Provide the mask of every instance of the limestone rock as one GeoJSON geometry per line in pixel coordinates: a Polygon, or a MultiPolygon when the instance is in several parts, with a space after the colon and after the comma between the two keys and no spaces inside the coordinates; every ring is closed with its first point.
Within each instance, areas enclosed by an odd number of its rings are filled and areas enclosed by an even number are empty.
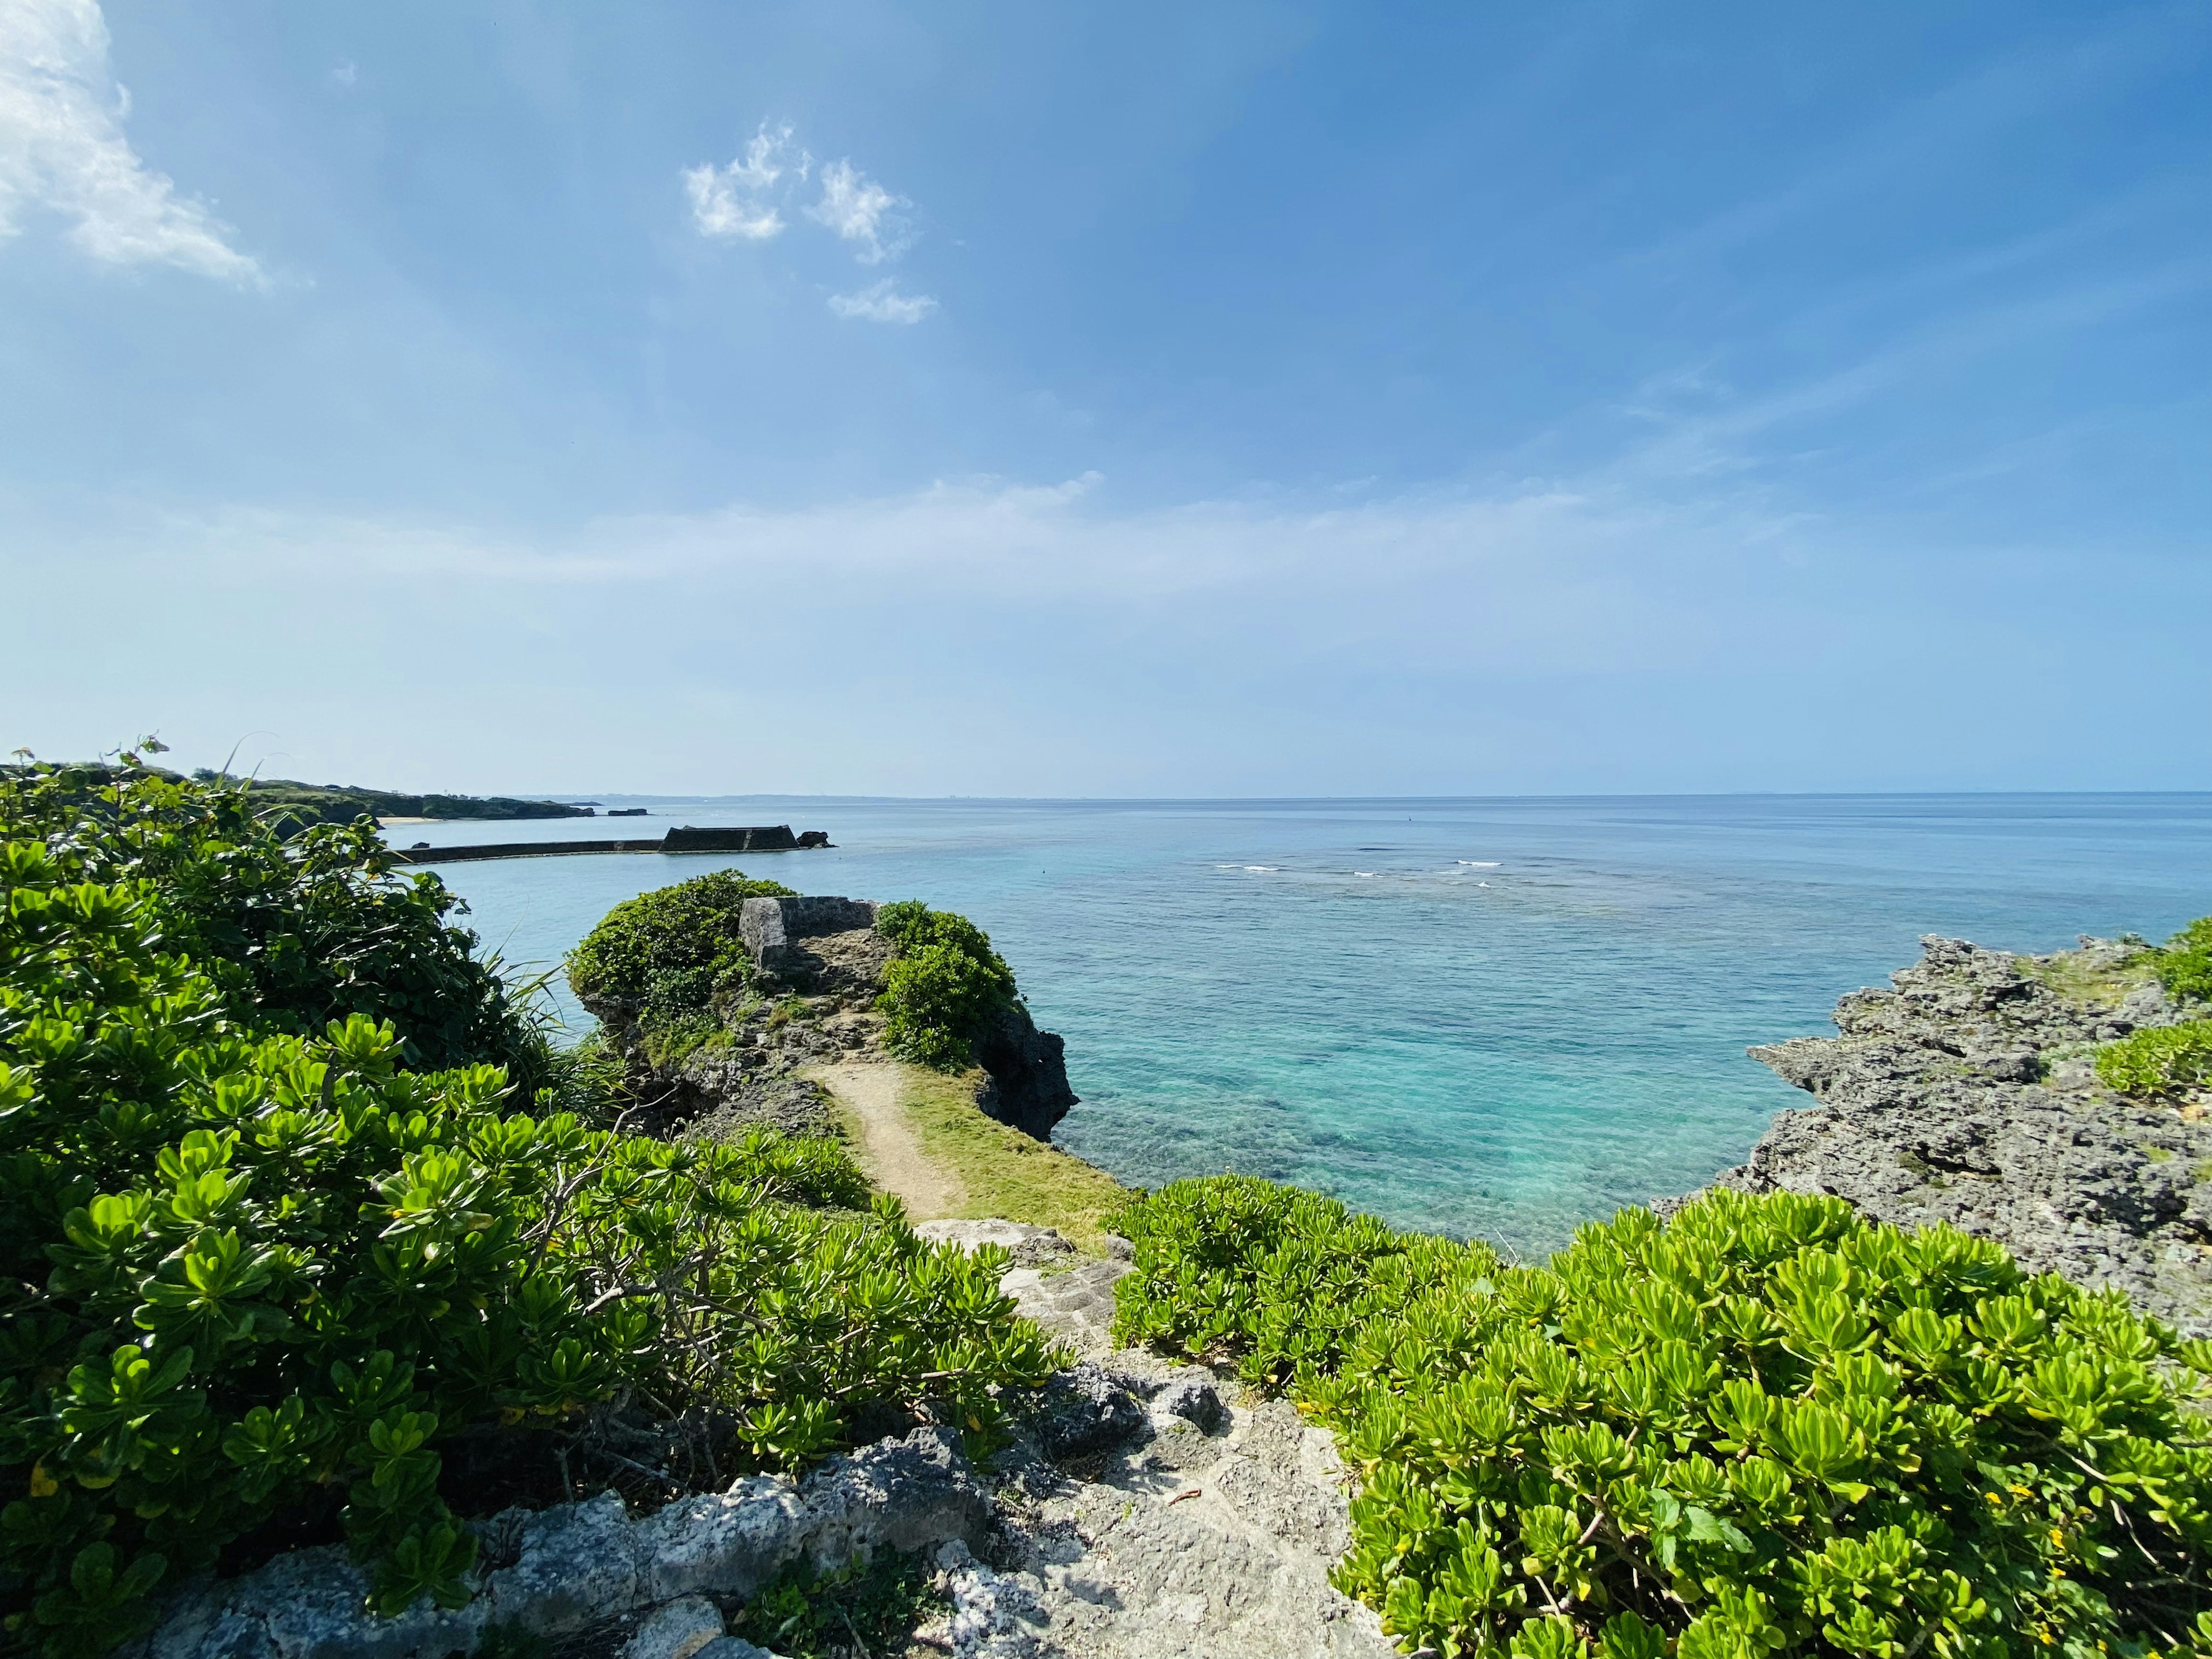
{"type": "Polygon", "coordinates": [[[1048,1274],[1034,1268],[1015,1268],[1003,1278],[1000,1287],[1015,1300],[1021,1312],[1082,1352],[1095,1356],[1110,1349],[1115,1284],[1131,1269],[1129,1262],[1094,1259],[1063,1273],[1048,1274]]]}
{"type": "Polygon", "coordinates": [[[905,1553],[956,1538],[979,1544],[992,1522],[989,1493],[975,1477],[953,1430],[935,1425],[916,1431],[902,1440],[885,1440],[856,1455],[830,1458],[806,1477],[799,1491],[809,1520],[807,1547],[819,1568],[834,1569],[884,1547],[905,1553]]]}
{"type": "Polygon", "coordinates": [[[623,1659],[692,1659],[700,1650],[724,1637],[724,1620],[719,1609],[707,1598],[694,1595],[665,1603],[646,1617],[622,1650],[623,1659]]]}
{"type": "Polygon", "coordinates": [[[1753,1192],[1783,1190],[1841,1195],[1873,1218],[1907,1227],[1941,1222],[2002,1242],[2029,1272],[2057,1271],[2087,1286],[2118,1285],[2142,1310],[2196,1334],[2212,1334],[2212,1126],[2166,1103],[2136,1101],[2102,1088],[2089,1062],[2096,1043],[2188,1017],[2152,982],[2130,983],[2124,970],[2139,949],[2094,940],[2054,958],[2026,958],[1931,936],[1919,963],[1893,975],[1893,989],[1856,991],[1838,1001],[1836,1038],[1798,1038],[1748,1051],[1816,1103],[1779,1115],[1742,1166],[1723,1173],[1714,1184],[1753,1192]]]}
{"type": "Polygon", "coordinates": [[[975,1060],[992,1079],[977,1101],[983,1112],[1041,1140],[1049,1140],[1051,1130],[1079,1101],[1066,1080],[1063,1038],[1038,1030],[1026,1007],[1017,1002],[1006,1008],[974,1044],[975,1060]]]}
{"type": "MultiPolygon", "coordinates": [[[[1011,1499],[989,1563],[940,1554],[954,1609],[949,1638],[960,1659],[1389,1659],[1396,1652],[1373,1613],[1333,1588],[1328,1574],[1350,1538],[1345,1472],[1327,1432],[1306,1426],[1285,1402],[1238,1413],[1206,1468],[1194,1472],[1159,1458],[1156,1442],[1140,1442],[1109,1458],[1103,1470],[1070,1480],[1027,1504],[1011,1499]]],[[[1143,1356],[1115,1355],[1107,1370],[1135,1393],[1154,1364],[1143,1356]]]]}
{"type": "Polygon", "coordinates": [[[1195,1370],[1184,1374],[1164,1384],[1151,1401],[1152,1413],[1188,1420],[1202,1432],[1210,1433],[1227,1427],[1231,1414],[1222,1401],[1211,1375],[1195,1370]]]}
{"type": "MultiPolygon", "coordinates": [[[[341,1548],[295,1551],[234,1580],[198,1583],[170,1601],[161,1626],[138,1647],[136,1659],[434,1659],[471,1650],[486,1626],[495,1621],[540,1637],[568,1637],[647,1614],[631,1640],[672,1629],[677,1647],[705,1626],[698,1613],[666,1613],[708,1596],[748,1597],[802,1553],[830,1568],[884,1547],[908,1552],[957,1539],[980,1544],[990,1528],[991,1500],[951,1431],[933,1426],[824,1462],[796,1487],[768,1476],[742,1478],[727,1492],[682,1498],[642,1520],[631,1520],[616,1493],[533,1513],[511,1511],[480,1529],[494,1542],[471,1604],[449,1612],[423,1601],[394,1620],[368,1612],[368,1579],[341,1548]]],[[[685,1659],[685,1655],[639,1651],[629,1659],[685,1659]]],[[[699,1635],[700,1652],[721,1631],[699,1635]]]]}
{"type": "Polygon", "coordinates": [[[1033,1408],[1037,1435],[1043,1455],[1054,1462],[1091,1456],[1116,1448],[1147,1432],[1147,1412],[1126,1382],[1085,1361],[1052,1377],[1037,1394],[1033,1408]]]}
{"type": "Polygon", "coordinates": [[[933,1242],[952,1243],[971,1253],[983,1244],[993,1244],[1006,1250],[1016,1267],[1038,1268],[1072,1261],[1077,1253],[1075,1245],[1053,1228],[994,1218],[974,1220],[929,1220],[915,1224],[915,1233],[933,1242]]]}

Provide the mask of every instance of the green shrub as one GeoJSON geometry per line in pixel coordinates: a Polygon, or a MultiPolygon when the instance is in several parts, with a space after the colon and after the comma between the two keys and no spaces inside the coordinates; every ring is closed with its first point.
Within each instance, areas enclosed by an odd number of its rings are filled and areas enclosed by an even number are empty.
{"type": "Polygon", "coordinates": [[[972,1428],[992,1425],[996,1387],[1042,1381],[1053,1356],[997,1288],[1006,1258],[925,1244],[887,1200],[868,1218],[800,1207],[860,1203],[866,1188],[840,1148],[757,1134],[734,1146],[673,1144],[588,1130],[570,1115],[501,1115],[507,1077],[490,1066],[412,1073],[395,1026],[356,1014],[311,1038],[243,1025],[217,981],[170,948],[160,885],[85,879],[95,860],[67,836],[0,842],[0,1608],[16,1639],[56,1659],[85,1659],[144,1627],[154,1589],[211,1565],[222,1546],[337,1489],[355,1547],[377,1565],[377,1606],[460,1600],[474,1546],[441,1498],[439,1442],[462,1425],[575,1426],[617,1389],[703,1419],[727,1458],[777,1468],[812,1457],[871,1415],[943,1400],[972,1428]]]}
{"type": "Polygon", "coordinates": [[[715,995],[742,987],[750,967],[750,957],[738,935],[742,902],[750,896],[792,896],[792,890],[773,881],[752,880],[733,869],[719,871],[644,894],[614,907],[570,954],[567,968],[572,989],[588,1007],[634,1018],[647,1030],[707,1013],[715,995]]]}
{"type": "Polygon", "coordinates": [[[992,949],[988,935],[962,915],[931,910],[918,900],[885,904],[879,908],[877,927],[895,948],[878,1006],[886,1017],[884,1038],[887,1047],[907,1059],[942,1070],[957,1070],[973,1062],[973,1040],[1015,1000],[1015,977],[1003,959],[992,949]]]}
{"type": "Polygon", "coordinates": [[[2163,987],[2172,995],[2212,1002],[2212,916],[2196,920],[2175,935],[2155,958],[2155,970],[2163,987]]]}
{"type": "Polygon", "coordinates": [[[1117,1331],[1125,1340],[1218,1363],[1233,1361],[1245,1380],[1274,1391],[1303,1373],[1334,1371],[1345,1349],[1371,1322],[1397,1317],[1411,1298],[1443,1282],[1478,1282],[1496,1263],[1489,1250],[1423,1235],[1401,1233],[1322,1194],[1250,1177],[1224,1176],[1177,1183],[1107,1216],[1103,1225],[1135,1245],[1134,1267],[1117,1288],[1117,1331]]]}
{"type": "Polygon", "coordinates": [[[1403,1240],[1395,1254],[1361,1221],[1228,1179],[1173,1184],[1121,1218],[1137,1258],[1119,1291],[1119,1330],[1250,1357],[1268,1345],[1304,1410],[1335,1429],[1362,1481],[1339,1584],[1372,1604],[1405,1645],[1525,1659],[1747,1659],[1769,1654],[1983,1659],[2054,1648],[2075,1656],[2212,1649],[2205,1550],[2212,1542],[2212,1454],[2204,1424],[2167,1378],[2175,1360],[2212,1370],[2212,1344],[2187,1343],[2129,1311],[2123,1297],[2021,1274],[2000,1247],[1939,1227],[1914,1235],[1864,1223],[1837,1199],[1711,1194],[1663,1223],[1640,1209],[1588,1227],[1543,1270],[1503,1267],[1482,1246],[1403,1240]],[[1307,1319],[1331,1334],[1308,1344],[1297,1327],[1307,1319]]]}
{"type": "Polygon", "coordinates": [[[189,781],[155,772],[126,750],[117,765],[37,765],[0,771],[0,834],[42,842],[69,860],[74,879],[108,884],[148,881],[167,950],[191,958],[219,994],[227,1013],[264,1031],[307,1036],[356,1015],[395,1026],[404,1065],[424,1071],[487,1062],[507,1066],[527,1092],[541,1085],[547,1048],[520,999],[510,994],[494,964],[476,956],[477,938],[450,922],[465,906],[429,872],[392,876],[388,853],[369,820],[313,828],[288,843],[275,817],[259,812],[250,787],[232,780],[189,781]]]}
{"type": "Polygon", "coordinates": [[[785,1571],[751,1598],[732,1622],[730,1632],[792,1659],[842,1659],[849,1654],[907,1654],[915,1628],[943,1607],[943,1598],[933,1591],[933,1572],[921,1553],[903,1555],[885,1550],[867,1563],[856,1562],[826,1574],[805,1559],[785,1571]]]}
{"type": "Polygon", "coordinates": [[[2212,1019],[2142,1030],[2100,1047],[2094,1064],[2099,1079],[2109,1087],[2122,1092],[2145,1095],[2166,1094],[2212,1083],[2212,1019]]]}

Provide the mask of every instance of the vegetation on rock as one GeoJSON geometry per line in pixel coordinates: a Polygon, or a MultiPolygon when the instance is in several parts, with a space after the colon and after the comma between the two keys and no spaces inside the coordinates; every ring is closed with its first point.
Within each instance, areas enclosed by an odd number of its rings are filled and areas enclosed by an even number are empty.
{"type": "Polygon", "coordinates": [[[960,915],[932,910],[918,900],[884,904],[878,914],[877,930],[890,941],[894,950],[878,1006],[885,1017],[884,1042],[895,1054],[938,1070],[957,1070],[973,1063],[975,1040],[1016,998],[1015,976],[982,931],[960,915]]]}
{"type": "MultiPolygon", "coordinates": [[[[675,1145],[589,1128],[542,1094],[535,1114],[514,1110],[518,1088],[467,1035],[495,1050],[518,1030],[502,992],[453,970],[454,1009],[419,981],[359,971],[384,959],[378,929],[436,928],[452,902],[432,882],[386,879],[372,847],[343,831],[314,832],[289,860],[234,787],[127,774],[67,805],[53,772],[21,774],[0,790],[0,1610],[15,1642],[58,1659],[94,1655],[146,1627],[160,1587],[215,1564],[224,1545],[344,1495],[343,1528],[379,1571],[378,1606],[463,1600],[475,1543],[447,1507],[441,1448],[463,1428],[534,1458],[588,1447],[599,1413],[655,1401],[716,1468],[789,1466],[932,1401],[972,1430],[992,1425],[998,1388],[1041,1382],[1055,1356],[997,1289],[1005,1257],[925,1244],[890,1202],[858,1215],[866,1188],[838,1146],[754,1135],[734,1146],[675,1145]],[[307,940],[343,967],[330,978],[256,959],[307,940]],[[333,1011],[319,1031],[300,1030],[319,1005],[333,1011]]],[[[416,946],[441,971],[469,959],[467,937],[442,931],[416,946]]]]}
{"type": "MultiPolygon", "coordinates": [[[[2106,1085],[2121,1092],[2149,1096],[2173,1094],[2212,1084],[2212,1019],[2197,1019],[2176,1025],[2143,1029],[2100,1047],[2094,1061],[2097,1075],[2106,1085]]],[[[2196,920],[2173,936],[2166,947],[2148,953],[2155,978],[2169,994],[2178,999],[2212,1002],[2212,916],[2196,920]]]]}
{"type": "MultiPolygon", "coordinates": [[[[711,1010],[715,998],[744,990],[752,963],[738,931],[743,902],[750,896],[792,896],[792,890],[773,881],[750,879],[729,868],[646,893],[614,907],[571,953],[568,962],[568,981],[580,1000],[595,1012],[635,1023],[647,1046],[657,1050],[691,1045],[714,1028],[711,1010]]],[[[672,1056],[656,1051],[655,1062],[672,1056]]]]}
{"type": "Polygon", "coordinates": [[[2212,1651],[2206,1552],[2212,1544],[2212,1437],[2184,1393],[2212,1369],[2212,1348],[2133,1316],[2122,1297],[2021,1273],[2000,1247],[1937,1226],[1913,1235],[1865,1223],[1837,1199],[1715,1192],[1664,1221],[1637,1208],[1587,1227],[1545,1268],[1505,1267],[1484,1247],[1397,1234],[1328,1200],[1242,1177],[1177,1182],[1120,1213],[1136,1263],[1118,1290],[1121,1334],[1237,1363],[1335,1431],[1363,1479],[1340,1583],[1373,1605],[1407,1646],[1527,1659],[1747,1659],[1771,1654],[1983,1658],[2050,1649],[2074,1656],[2212,1651]]]}
{"type": "Polygon", "coordinates": [[[2155,969],[2161,985],[2173,996],[2212,1002],[2212,916],[2196,920],[2172,937],[2155,957],[2155,969]]]}
{"type": "Polygon", "coordinates": [[[2100,1047],[2094,1061],[2099,1079],[2118,1091],[2143,1095],[2170,1094],[2212,1083],[2212,1019],[2171,1026],[2147,1028],[2100,1047]]]}
{"type": "Polygon", "coordinates": [[[804,1560],[787,1571],[752,1598],[732,1621],[731,1632],[791,1659],[842,1659],[842,1656],[907,1652],[916,1628],[942,1610],[943,1598],[933,1589],[934,1573],[921,1554],[902,1555],[885,1551],[870,1563],[855,1563],[826,1574],[804,1560]]]}
{"type": "MultiPolygon", "coordinates": [[[[244,777],[203,767],[191,775],[194,782],[246,792],[253,811],[288,835],[320,823],[350,824],[360,819],[420,818],[441,821],[483,820],[496,821],[596,817],[592,806],[515,798],[409,793],[353,786],[313,785],[291,780],[244,777]]],[[[174,784],[185,781],[180,774],[152,764],[86,763],[67,769],[97,787],[150,778],[174,784]]],[[[163,746],[148,738],[140,745],[148,753],[161,752],[163,746]]]]}
{"type": "Polygon", "coordinates": [[[191,781],[154,769],[127,751],[117,765],[34,765],[0,773],[0,823],[9,838],[43,842],[66,866],[70,881],[143,885],[167,951],[191,957],[219,994],[226,1015],[263,1031],[311,1036],[356,1015],[396,1028],[401,1064],[428,1072],[480,1061],[503,1065],[529,1088],[546,1082],[547,1044],[526,1006],[508,991],[495,963],[478,957],[477,937],[453,922],[466,906],[429,872],[392,876],[387,851],[368,823],[319,826],[287,842],[279,819],[261,811],[252,789],[239,783],[191,781]]]}

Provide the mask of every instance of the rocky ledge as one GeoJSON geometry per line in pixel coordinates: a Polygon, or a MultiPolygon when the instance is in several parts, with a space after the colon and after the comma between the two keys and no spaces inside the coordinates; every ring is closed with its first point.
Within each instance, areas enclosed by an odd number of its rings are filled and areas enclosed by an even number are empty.
{"type": "Polygon", "coordinates": [[[1861,989],[1838,1001],[1836,1038],[1800,1038],[1747,1051],[1817,1103],[1779,1115],[1743,1165],[1718,1176],[1714,1184],[1755,1193],[1779,1190],[1837,1194],[1877,1220],[1911,1228],[1940,1222],[2001,1242],[2030,1271],[2055,1271],[2088,1286],[2118,1286],[2142,1310],[2196,1335],[2212,1334],[2212,1126],[2201,1103],[2137,1101],[2101,1086],[2092,1065],[2097,1044],[2191,1016],[2169,1000],[2151,974],[2147,947],[2084,938],[2080,950],[2038,957],[1985,950],[1964,941],[1927,937],[1919,963],[1893,975],[1893,990],[1861,989]]]}
{"type": "MultiPolygon", "coordinates": [[[[747,898],[739,914],[739,937],[753,959],[755,996],[721,1012],[722,1030],[714,1039],[658,1070],[647,1097],[655,1102],[657,1131],[688,1125],[701,1133],[729,1133],[758,1122],[791,1133],[826,1133],[831,1122],[829,1103],[821,1088],[801,1075],[809,1066],[832,1060],[890,1057],[883,1044],[883,1018],[874,1011],[892,950],[875,927],[878,904],[840,896],[747,898]]],[[[1061,1036],[1038,1030],[1026,1007],[1017,1000],[974,1040],[975,1060],[984,1076],[975,1103],[988,1115],[1042,1141],[1078,1099],[1068,1085],[1061,1036]]],[[[624,1010],[587,1004],[589,1010],[618,1030],[625,1024],[624,1010]]]]}
{"type": "Polygon", "coordinates": [[[1331,1587],[1328,1575],[1349,1540],[1347,1475],[1326,1431],[1305,1425],[1286,1402],[1255,1401],[1210,1370],[1110,1347],[1111,1287],[1126,1264],[1085,1258],[1052,1230],[1000,1221],[927,1223],[921,1231],[965,1248],[995,1243],[1016,1255],[1004,1284],[1026,1312],[1086,1356],[1018,1404],[1012,1442],[979,1468],[949,1428],[931,1425],[825,1462],[798,1481],[760,1474],[637,1515],[614,1493],[538,1512],[510,1511],[480,1525],[475,1600],[457,1611],[422,1603],[392,1621],[365,1613],[366,1577],[339,1548],[298,1551],[236,1579],[194,1584],[172,1601],[165,1622],[125,1659],[432,1659],[470,1651],[495,1626],[563,1659],[775,1659],[725,1631],[726,1619],[780,1572],[803,1559],[832,1569],[883,1550],[928,1553],[943,1609],[908,1650],[976,1659],[1389,1659],[1395,1651],[1373,1613],[1331,1587]]]}

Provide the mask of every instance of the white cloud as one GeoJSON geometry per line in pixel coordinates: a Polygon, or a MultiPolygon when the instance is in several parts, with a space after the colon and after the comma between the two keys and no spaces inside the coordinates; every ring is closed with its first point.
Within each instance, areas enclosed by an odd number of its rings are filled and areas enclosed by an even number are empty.
{"type": "Polygon", "coordinates": [[[786,226],[774,198],[775,185],[788,173],[803,181],[809,175],[813,158],[793,144],[793,129],[787,124],[773,129],[764,121],[741,157],[720,168],[710,163],[684,170],[683,176],[698,231],[708,237],[766,240],[780,234],[786,226]]]}
{"type": "Polygon", "coordinates": [[[358,66],[352,60],[343,60],[329,72],[328,79],[334,84],[349,89],[356,85],[358,78],[358,66]]]}
{"type": "Polygon", "coordinates": [[[805,211],[842,239],[861,244],[856,257],[861,264],[872,264],[898,258],[914,240],[907,221],[897,210],[912,204],[854,168],[848,159],[825,165],[822,172],[823,193],[820,201],[805,211]]]}
{"type": "Polygon", "coordinates": [[[114,82],[109,61],[109,35],[96,0],[8,0],[0,5],[0,238],[21,233],[27,209],[42,207],[71,221],[69,240],[92,258],[114,264],[161,264],[247,285],[267,286],[258,262],[229,245],[228,228],[197,200],[179,196],[171,178],[149,167],[131,149],[122,126],[129,108],[128,93],[114,82]]]}
{"type": "Polygon", "coordinates": [[[832,295],[827,302],[830,310],[839,316],[899,325],[915,324],[937,308],[937,300],[925,295],[908,296],[897,293],[894,280],[887,278],[852,295],[832,295]]]}

